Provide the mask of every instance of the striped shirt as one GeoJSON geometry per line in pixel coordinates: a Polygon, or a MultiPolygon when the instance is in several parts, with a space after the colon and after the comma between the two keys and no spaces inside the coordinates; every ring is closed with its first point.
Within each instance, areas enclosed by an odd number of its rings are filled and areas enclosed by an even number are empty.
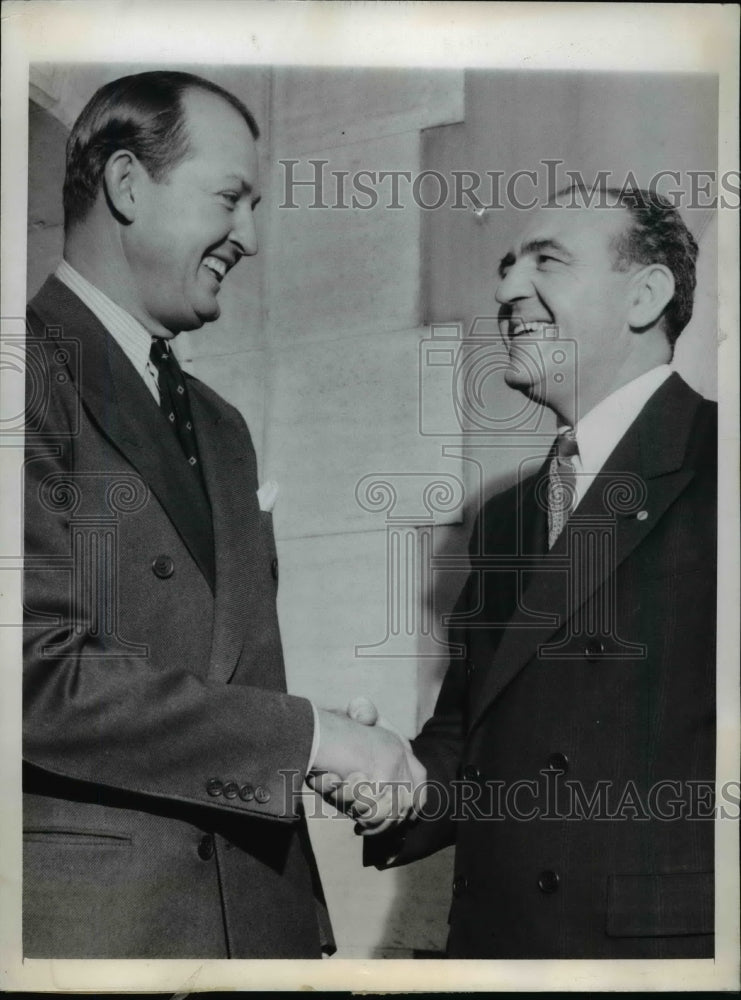
{"type": "Polygon", "coordinates": [[[150,360],[152,337],[142,324],[86,279],[64,259],[55,270],[55,276],[73,292],[95,315],[118,344],[139,374],[158,405],[160,400],[156,369],[150,360]]]}

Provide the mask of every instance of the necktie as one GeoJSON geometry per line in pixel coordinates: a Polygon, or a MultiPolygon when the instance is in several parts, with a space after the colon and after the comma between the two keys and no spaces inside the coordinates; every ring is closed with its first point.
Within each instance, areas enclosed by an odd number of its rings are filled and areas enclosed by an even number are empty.
{"type": "Polygon", "coordinates": [[[555,451],[549,467],[548,500],[548,547],[552,548],[574,508],[576,499],[576,471],[573,459],[578,453],[578,446],[573,428],[566,428],[558,434],[555,445],[555,451]]]}
{"type": "Polygon", "coordinates": [[[163,338],[153,337],[150,352],[150,359],[157,370],[160,399],[160,409],[167,418],[176,433],[189,464],[197,475],[205,489],[199,458],[197,444],[186,384],[180,366],[163,338]]]}

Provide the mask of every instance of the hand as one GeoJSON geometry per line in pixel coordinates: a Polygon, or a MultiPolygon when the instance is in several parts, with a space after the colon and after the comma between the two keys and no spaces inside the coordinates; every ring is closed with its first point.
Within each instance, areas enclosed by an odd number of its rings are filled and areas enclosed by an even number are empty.
{"type": "Polygon", "coordinates": [[[414,756],[408,740],[379,715],[373,703],[362,696],[351,701],[345,714],[320,709],[320,743],[312,773],[307,778],[307,783],[338,809],[357,819],[356,832],[365,835],[375,835],[406,819],[411,813],[415,790],[425,783],[426,770],[414,756]]]}

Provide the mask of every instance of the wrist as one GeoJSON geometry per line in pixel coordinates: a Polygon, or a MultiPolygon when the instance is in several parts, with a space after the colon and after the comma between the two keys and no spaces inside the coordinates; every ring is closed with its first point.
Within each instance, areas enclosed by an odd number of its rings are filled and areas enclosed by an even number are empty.
{"type": "Polygon", "coordinates": [[[313,770],[337,773],[344,776],[351,771],[357,769],[357,764],[361,759],[361,755],[357,750],[358,738],[356,730],[363,728],[353,723],[343,714],[317,707],[316,709],[319,734],[313,764],[313,770]]]}

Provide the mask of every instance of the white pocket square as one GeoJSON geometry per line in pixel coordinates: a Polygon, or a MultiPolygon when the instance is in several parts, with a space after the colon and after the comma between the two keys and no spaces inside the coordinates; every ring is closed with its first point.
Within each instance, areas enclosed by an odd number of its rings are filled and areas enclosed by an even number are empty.
{"type": "Polygon", "coordinates": [[[268,480],[260,486],[257,492],[258,503],[261,511],[266,512],[272,512],[274,506],[278,496],[279,490],[278,484],[274,481],[268,480]]]}

